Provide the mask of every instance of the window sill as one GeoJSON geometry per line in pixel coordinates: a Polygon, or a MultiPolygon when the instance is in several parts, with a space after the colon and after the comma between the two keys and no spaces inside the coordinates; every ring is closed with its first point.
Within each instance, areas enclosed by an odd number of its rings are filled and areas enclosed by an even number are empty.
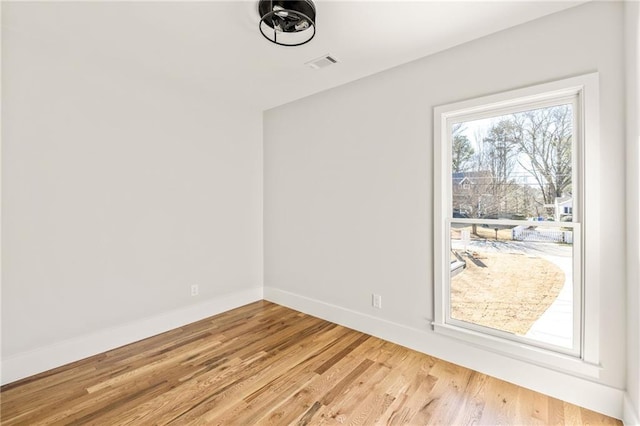
{"type": "Polygon", "coordinates": [[[580,358],[562,354],[520,343],[506,340],[486,334],[447,324],[432,323],[435,332],[460,340],[477,347],[505,356],[562,372],[581,376],[593,379],[599,379],[602,368],[599,364],[595,364],[580,358]]]}

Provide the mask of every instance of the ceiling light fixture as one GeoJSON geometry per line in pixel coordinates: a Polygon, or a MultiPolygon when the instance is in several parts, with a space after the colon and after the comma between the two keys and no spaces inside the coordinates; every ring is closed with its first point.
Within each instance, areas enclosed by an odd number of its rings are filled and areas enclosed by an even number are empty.
{"type": "Polygon", "coordinates": [[[259,28],[263,36],[273,43],[284,46],[298,46],[309,42],[315,35],[315,23],[316,13],[314,3],[310,0],[259,0],[258,5],[258,11],[261,17],[259,28]]]}

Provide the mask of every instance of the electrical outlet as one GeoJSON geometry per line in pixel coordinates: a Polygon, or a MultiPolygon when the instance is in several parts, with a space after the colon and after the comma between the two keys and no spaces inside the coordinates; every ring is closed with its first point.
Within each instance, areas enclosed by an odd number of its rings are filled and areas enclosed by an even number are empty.
{"type": "Polygon", "coordinates": [[[199,288],[197,284],[193,284],[195,285],[191,285],[191,296],[197,296],[199,293],[199,288]]]}
{"type": "Polygon", "coordinates": [[[381,309],[381,295],[373,294],[372,295],[372,304],[374,308],[381,309]]]}

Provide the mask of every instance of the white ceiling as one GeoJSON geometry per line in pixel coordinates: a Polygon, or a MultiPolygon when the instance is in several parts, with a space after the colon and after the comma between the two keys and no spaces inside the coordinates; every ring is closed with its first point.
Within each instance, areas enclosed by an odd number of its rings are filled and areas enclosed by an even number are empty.
{"type": "Polygon", "coordinates": [[[317,34],[310,43],[297,47],[281,47],[268,42],[258,31],[257,1],[205,2],[86,2],[2,3],[3,36],[28,38],[32,42],[41,43],[50,53],[91,64],[101,70],[158,82],[164,86],[209,93],[219,101],[249,104],[261,109],[267,109],[428,55],[477,38],[580,4],[585,1],[339,1],[317,0],[317,34]],[[315,71],[303,64],[308,61],[328,53],[337,58],[341,63],[315,71]]]}

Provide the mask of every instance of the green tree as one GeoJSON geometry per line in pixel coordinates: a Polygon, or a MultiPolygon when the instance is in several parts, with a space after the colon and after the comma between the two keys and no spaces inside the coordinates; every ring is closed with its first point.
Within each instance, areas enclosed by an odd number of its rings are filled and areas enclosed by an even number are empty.
{"type": "Polygon", "coordinates": [[[456,173],[467,171],[470,166],[475,153],[471,142],[466,135],[462,134],[465,130],[462,123],[453,124],[452,133],[453,138],[452,143],[452,171],[456,173]]]}

